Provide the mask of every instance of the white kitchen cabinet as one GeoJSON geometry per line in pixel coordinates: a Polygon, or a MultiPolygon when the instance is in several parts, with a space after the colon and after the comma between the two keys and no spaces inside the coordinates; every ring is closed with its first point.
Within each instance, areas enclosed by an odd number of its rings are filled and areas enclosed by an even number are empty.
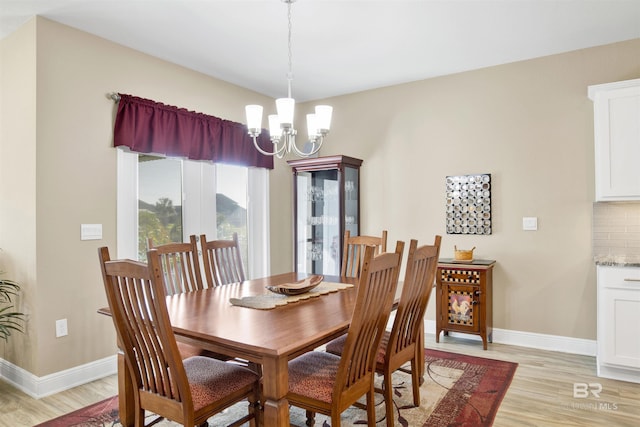
{"type": "Polygon", "coordinates": [[[640,79],[589,86],[588,94],[594,105],[595,170],[595,185],[596,201],[640,200],[640,139],[640,79]]]}
{"type": "Polygon", "coordinates": [[[597,374],[601,377],[640,383],[640,267],[626,267],[597,265],[598,304],[597,317],[597,374]]]}

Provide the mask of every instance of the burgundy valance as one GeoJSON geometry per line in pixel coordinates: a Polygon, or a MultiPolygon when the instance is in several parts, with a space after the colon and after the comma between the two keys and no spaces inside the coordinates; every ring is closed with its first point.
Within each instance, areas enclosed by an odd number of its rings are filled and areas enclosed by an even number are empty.
{"type": "MultiPolygon", "coordinates": [[[[146,99],[119,93],[120,98],[114,128],[114,146],[125,146],[134,152],[162,154],[174,157],[182,157],[194,160],[206,160],[214,162],[251,166],[273,169],[273,157],[263,155],[254,147],[252,138],[248,135],[246,125],[195,112],[146,99]]],[[[267,133],[264,129],[257,142],[264,150],[273,151],[272,144],[267,133]]]]}

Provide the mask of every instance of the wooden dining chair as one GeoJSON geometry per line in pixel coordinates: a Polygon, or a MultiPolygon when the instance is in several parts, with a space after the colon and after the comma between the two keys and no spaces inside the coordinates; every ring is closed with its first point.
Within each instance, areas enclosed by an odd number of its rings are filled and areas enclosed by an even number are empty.
{"type": "Polygon", "coordinates": [[[398,271],[401,265],[404,243],[399,241],[394,252],[374,256],[375,250],[373,246],[366,247],[360,283],[358,287],[353,317],[346,336],[344,350],[341,356],[322,351],[311,351],[289,361],[289,390],[287,397],[290,404],[306,409],[307,425],[313,426],[315,413],[321,413],[331,417],[331,426],[336,427],[340,426],[341,413],[366,393],[367,399],[367,417],[369,426],[375,426],[374,379],[377,349],[382,338],[391,310],[398,281],[398,271]]]}
{"type": "MultiPolygon", "coordinates": [[[[156,246],[153,242],[153,238],[148,238],[148,248],[156,250],[158,254],[166,288],[167,294],[170,295],[203,289],[206,287],[202,276],[199,259],[197,240],[196,235],[190,235],[190,242],[173,242],[156,246]]],[[[184,359],[191,356],[202,356],[213,357],[222,360],[230,360],[233,358],[206,350],[194,345],[182,342],[178,342],[178,348],[184,359]]]]}
{"type": "Polygon", "coordinates": [[[207,241],[206,235],[200,235],[200,241],[206,280],[209,287],[213,287],[233,283],[241,282],[246,280],[242,260],[237,233],[233,233],[232,240],[215,240],[207,241]]]}
{"type": "Polygon", "coordinates": [[[148,238],[148,249],[156,249],[159,256],[166,287],[169,295],[197,290],[205,288],[200,267],[198,251],[197,240],[195,235],[190,235],[190,242],[173,242],[156,246],[153,242],[153,238],[148,238]]]}
{"type": "MultiPolygon", "coordinates": [[[[385,402],[387,426],[391,427],[394,425],[392,373],[410,361],[411,367],[410,371],[412,379],[413,402],[415,406],[420,406],[420,386],[423,382],[424,368],[424,317],[435,279],[442,236],[436,235],[433,245],[425,245],[418,248],[418,242],[414,238],[410,242],[403,286],[399,303],[395,315],[391,331],[385,331],[376,359],[376,371],[384,376],[382,391],[385,397],[385,402]]],[[[340,355],[344,353],[346,341],[344,336],[331,341],[326,347],[326,351],[333,354],[340,355]]]]}
{"type": "Polygon", "coordinates": [[[345,231],[342,257],[341,276],[348,277],[360,277],[364,256],[366,246],[374,246],[376,249],[375,254],[386,252],[387,244],[387,230],[382,230],[382,236],[351,236],[349,230],[345,231]]]}
{"type": "MultiPolygon", "coordinates": [[[[216,240],[208,241],[205,234],[200,235],[200,243],[202,251],[203,267],[208,287],[214,287],[228,284],[241,282],[246,280],[240,250],[238,237],[237,233],[233,233],[232,240],[216,240]]],[[[262,371],[260,364],[239,358],[227,358],[241,365],[249,368],[261,375],[262,371]]],[[[222,359],[221,355],[215,356],[222,359]]]]}
{"type": "Polygon", "coordinates": [[[248,369],[211,358],[196,356],[183,360],[179,352],[168,314],[166,302],[166,291],[158,251],[154,249],[148,251],[148,264],[130,260],[111,260],[107,247],[100,247],[99,255],[104,285],[110,310],[129,376],[132,382],[135,427],[143,427],[145,410],[189,427],[205,425],[207,419],[242,400],[248,400],[248,413],[233,425],[240,425],[249,420],[251,427],[256,425],[257,403],[259,399],[259,376],[248,369]]]}

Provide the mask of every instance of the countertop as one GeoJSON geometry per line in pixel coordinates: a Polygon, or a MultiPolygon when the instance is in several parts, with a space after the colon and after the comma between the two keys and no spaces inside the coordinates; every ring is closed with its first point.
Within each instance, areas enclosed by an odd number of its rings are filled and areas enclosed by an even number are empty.
{"type": "Polygon", "coordinates": [[[599,255],[594,257],[595,265],[608,266],[633,267],[640,267],[640,255],[599,255]]]}

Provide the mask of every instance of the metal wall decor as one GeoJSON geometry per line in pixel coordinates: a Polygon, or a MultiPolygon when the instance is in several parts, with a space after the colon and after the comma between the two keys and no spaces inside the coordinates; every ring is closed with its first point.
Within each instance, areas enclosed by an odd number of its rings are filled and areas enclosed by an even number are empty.
{"type": "Polygon", "coordinates": [[[475,175],[446,176],[446,234],[464,234],[487,235],[492,234],[491,191],[491,174],[477,174],[475,175]]]}

